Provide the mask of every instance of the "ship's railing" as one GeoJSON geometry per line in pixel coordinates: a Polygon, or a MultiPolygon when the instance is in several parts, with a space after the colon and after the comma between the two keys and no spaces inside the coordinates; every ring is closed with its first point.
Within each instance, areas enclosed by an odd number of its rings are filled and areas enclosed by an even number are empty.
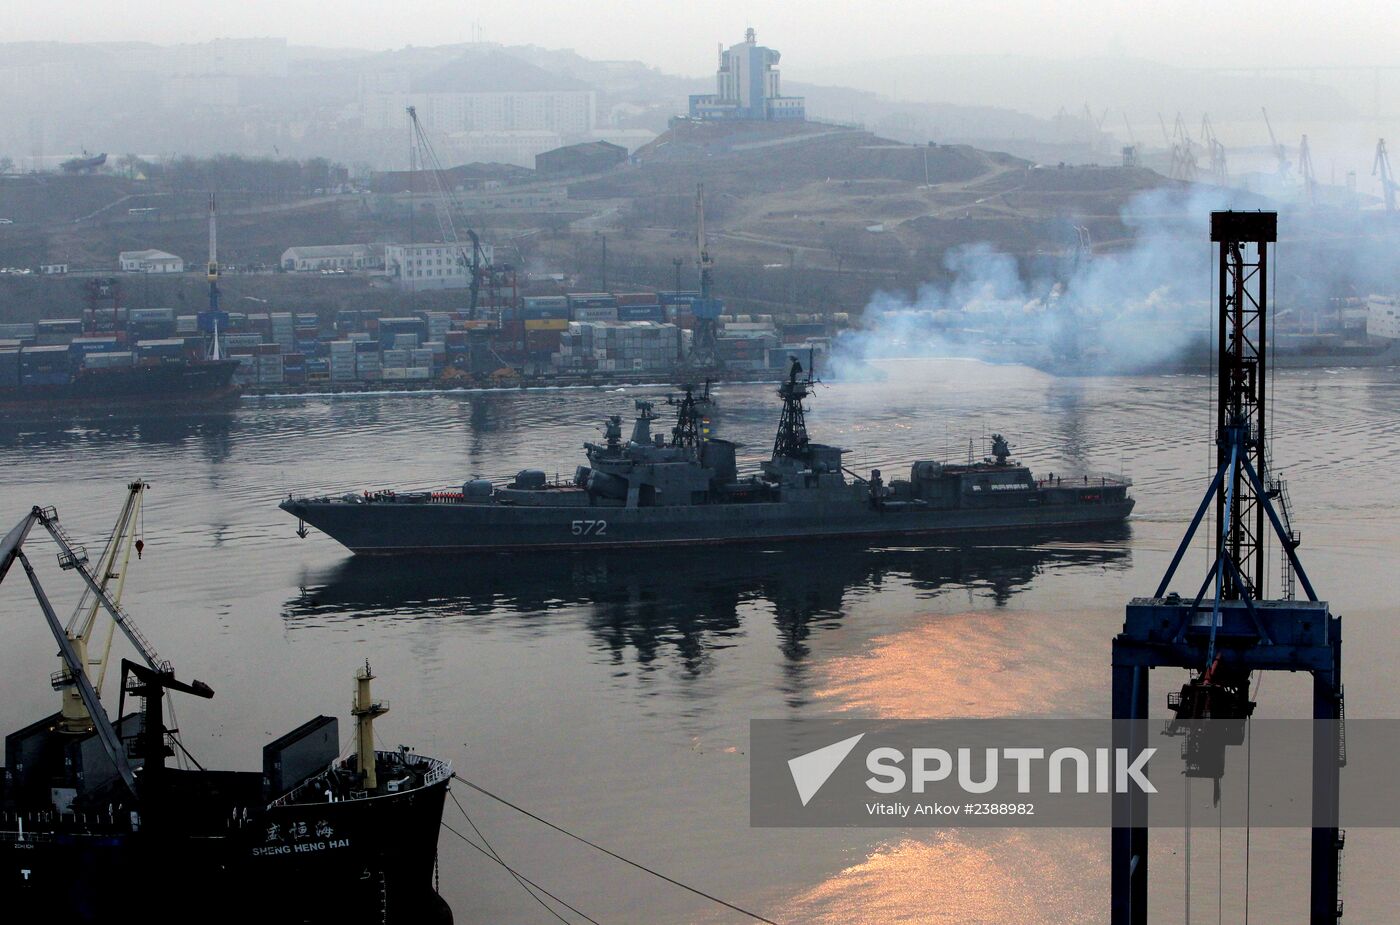
{"type": "Polygon", "coordinates": [[[48,810],[44,811],[16,812],[10,811],[0,812],[0,842],[25,843],[50,839],[57,833],[69,834],[80,833],[103,835],[131,831],[130,818],[122,812],[116,813],[48,810]]]}
{"type": "MultiPolygon", "coordinates": [[[[420,788],[431,786],[453,776],[451,761],[409,752],[393,751],[376,751],[376,757],[420,771],[424,775],[420,788]]],[[[270,802],[268,806],[286,806],[309,802],[323,802],[322,789],[318,785],[326,775],[340,766],[340,762],[313,776],[286,793],[270,802]]],[[[338,796],[337,800],[351,800],[366,799],[381,795],[355,790],[338,796]]]]}
{"type": "Polygon", "coordinates": [[[1133,483],[1132,477],[1101,472],[1079,472],[1073,475],[1039,476],[1034,479],[1038,488],[1061,488],[1131,487],[1133,483]]]}

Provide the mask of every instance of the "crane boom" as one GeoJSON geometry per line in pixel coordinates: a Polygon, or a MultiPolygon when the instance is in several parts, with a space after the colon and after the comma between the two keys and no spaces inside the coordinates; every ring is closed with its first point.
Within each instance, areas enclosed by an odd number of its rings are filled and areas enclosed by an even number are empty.
{"type": "Polygon", "coordinates": [[[477,313],[481,275],[491,271],[478,235],[470,229],[464,229],[470,243],[470,251],[461,244],[454,219],[454,213],[466,213],[451,186],[443,181],[444,170],[421,124],[414,106],[408,106],[406,111],[410,121],[419,163],[428,173],[435,201],[435,212],[444,243],[455,250],[469,274],[469,318],[475,320],[477,313]]]}

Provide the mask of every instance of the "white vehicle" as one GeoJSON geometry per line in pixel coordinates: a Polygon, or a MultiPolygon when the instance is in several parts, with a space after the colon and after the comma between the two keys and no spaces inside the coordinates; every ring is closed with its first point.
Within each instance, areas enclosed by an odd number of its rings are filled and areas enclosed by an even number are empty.
{"type": "Polygon", "coordinates": [[[0,218],[0,225],[10,225],[14,224],[13,219],[4,218],[0,218]]]}

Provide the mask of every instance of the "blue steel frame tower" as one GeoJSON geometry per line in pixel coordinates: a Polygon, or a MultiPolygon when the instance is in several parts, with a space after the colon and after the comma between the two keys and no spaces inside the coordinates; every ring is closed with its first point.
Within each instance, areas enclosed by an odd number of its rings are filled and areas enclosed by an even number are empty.
{"type": "MultiPolygon", "coordinates": [[[[1213,212],[1210,235],[1219,248],[1217,467],[1213,480],[1153,597],[1132,599],[1112,648],[1114,747],[1137,749],[1146,741],[1150,668],[1188,668],[1193,677],[1167,704],[1185,724],[1187,775],[1218,778],[1224,773],[1224,745],[1202,720],[1226,720],[1241,731],[1255,704],[1248,699],[1251,672],[1267,670],[1309,671],[1313,676],[1312,807],[1310,925],[1337,922],[1341,916],[1338,881],[1343,840],[1338,825],[1340,769],[1345,762],[1342,744],[1341,621],[1316,595],[1296,555],[1297,536],[1286,528],[1273,502],[1279,491],[1266,482],[1267,258],[1269,244],[1276,241],[1277,213],[1213,212]],[[1213,561],[1192,599],[1167,591],[1212,502],[1216,513],[1213,561]],[[1262,600],[1266,519],[1306,594],[1307,601],[1262,600]]],[[[1144,793],[1114,794],[1111,852],[1111,925],[1147,925],[1148,808],[1144,793]]]]}

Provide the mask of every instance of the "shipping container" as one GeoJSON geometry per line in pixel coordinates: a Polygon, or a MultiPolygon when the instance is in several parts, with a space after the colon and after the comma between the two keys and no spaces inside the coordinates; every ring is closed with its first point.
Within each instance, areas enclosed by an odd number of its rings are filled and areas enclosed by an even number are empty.
{"type": "Polygon", "coordinates": [[[617,316],[619,321],[649,321],[662,322],[666,321],[663,307],[659,304],[620,304],[617,310],[617,316]]]}
{"type": "Polygon", "coordinates": [[[111,352],[118,350],[120,345],[114,335],[105,337],[78,337],[73,339],[68,346],[71,353],[82,355],[83,354],[111,352]]]}

